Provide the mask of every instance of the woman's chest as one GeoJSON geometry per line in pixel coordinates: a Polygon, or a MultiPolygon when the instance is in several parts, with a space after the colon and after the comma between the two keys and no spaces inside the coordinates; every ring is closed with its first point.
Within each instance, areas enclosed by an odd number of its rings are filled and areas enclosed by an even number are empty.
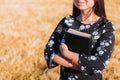
{"type": "MultiPolygon", "coordinates": [[[[91,35],[91,51],[94,47],[95,49],[95,46],[102,35],[103,31],[104,33],[104,28],[103,30],[102,25],[99,29],[98,27],[100,26],[95,26],[88,24],[83,24],[75,23],[70,27],[68,27],[74,29],[78,31],[87,33],[91,35]]],[[[97,24],[96,23],[96,25],[97,25],[97,24]]]]}

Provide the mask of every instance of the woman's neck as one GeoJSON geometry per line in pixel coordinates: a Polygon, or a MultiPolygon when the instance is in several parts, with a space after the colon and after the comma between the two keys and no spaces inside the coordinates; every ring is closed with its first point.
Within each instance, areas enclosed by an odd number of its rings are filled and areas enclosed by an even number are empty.
{"type": "Polygon", "coordinates": [[[83,23],[89,24],[87,23],[92,23],[98,20],[100,18],[94,13],[93,9],[88,9],[90,10],[82,10],[80,16],[79,15],[79,20],[83,23]]]}

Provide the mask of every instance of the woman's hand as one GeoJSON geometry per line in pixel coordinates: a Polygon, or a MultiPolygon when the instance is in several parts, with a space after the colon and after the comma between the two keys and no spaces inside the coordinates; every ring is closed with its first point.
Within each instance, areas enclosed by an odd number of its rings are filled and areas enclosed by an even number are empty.
{"type": "Polygon", "coordinates": [[[69,51],[67,45],[63,43],[61,43],[61,45],[59,47],[61,54],[65,57],[67,57],[69,55],[69,51]]]}
{"type": "Polygon", "coordinates": [[[80,64],[78,63],[79,59],[79,54],[71,51],[69,50],[68,49],[67,45],[63,43],[62,42],[59,48],[60,48],[61,55],[70,61],[72,64],[73,69],[80,71],[80,64]]]}
{"type": "Polygon", "coordinates": [[[59,46],[61,54],[61,55],[66,58],[70,60],[72,60],[73,54],[73,52],[69,50],[68,49],[67,45],[65,43],[61,43],[60,48],[59,46]]]}
{"type": "Polygon", "coordinates": [[[63,54],[67,52],[68,50],[68,48],[66,44],[65,43],[61,43],[61,45],[59,47],[61,53],[63,54]]]}

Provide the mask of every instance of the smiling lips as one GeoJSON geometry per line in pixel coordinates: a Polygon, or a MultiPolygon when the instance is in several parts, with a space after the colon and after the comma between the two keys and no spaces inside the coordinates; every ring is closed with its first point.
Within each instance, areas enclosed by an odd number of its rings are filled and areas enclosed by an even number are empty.
{"type": "Polygon", "coordinates": [[[78,2],[78,6],[81,6],[85,4],[85,2],[78,2]]]}

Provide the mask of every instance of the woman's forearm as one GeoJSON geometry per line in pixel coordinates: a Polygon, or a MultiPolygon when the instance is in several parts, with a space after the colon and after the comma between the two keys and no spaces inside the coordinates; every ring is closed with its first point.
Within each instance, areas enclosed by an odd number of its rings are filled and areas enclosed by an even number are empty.
{"type": "Polygon", "coordinates": [[[68,50],[69,51],[64,51],[62,54],[63,56],[69,60],[74,64],[80,67],[79,60],[79,54],[68,50]]]}
{"type": "Polygon", "coordinates": [[[71,62],[64,58],[63,58],[61,54],[56,54],[53,59],[54,62],[61,65],[65,67],[69,67],[68,68],[72,67],[72,66],[71,62]]]}
{"type": "MultiPolygon", "coordinates": [[[[79,67],[80,70],[79,58],[79,54],[71,51],[69,51],[69,52],[72,56],[71,60],[73,64],[74,64],[79,67]]],[[[70,57],[65,56],[68,58],[70,57]]]]}
{"type": "Polygon", "coordinates": [[[74,64],[78,66],[79,68],[80,66],[79,62],[78,64],[79,60],[79,54],[71,51],[67,49],[69,48],[67,46],[65,43],[61,43],[60,47],[59,48],[62,56],[66,58],[70,61],[73,63],[71,64],[74,64]]]}
{"type": "Polygon", "coordinates": [[[69,60],[65,58],[60,54],[56,54],[54,58],[53,59],[54,62],[68,68],[74,69],[80,71],[80,68],[78,67],[79,66],[73,63],[69,60]]]}

